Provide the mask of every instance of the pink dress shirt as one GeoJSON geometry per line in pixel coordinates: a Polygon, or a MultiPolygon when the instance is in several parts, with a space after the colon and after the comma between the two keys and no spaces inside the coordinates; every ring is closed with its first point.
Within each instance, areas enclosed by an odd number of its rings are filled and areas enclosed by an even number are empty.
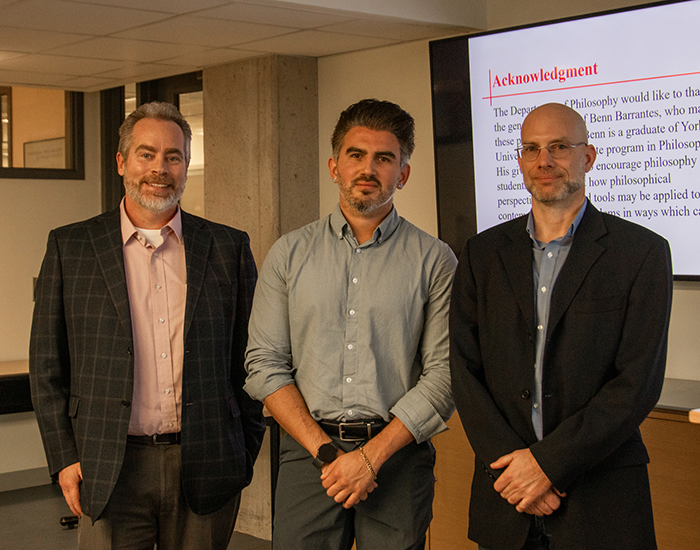
{"type": "Polygon", "coordinates": [[[131,315],[134,349],[134,386],[129,431],[129,435],[148,435],[179,432],[181,423],[183,352],[183,333],[186,298],[186,267],[180,211],[160,230],[155,230],[155,240],[163,243],[149,244],[147,236],[154,241],[154,232],[136,228],[127,215],[122,201],[121,208],[121,226],[126,276],[131,315]]]}

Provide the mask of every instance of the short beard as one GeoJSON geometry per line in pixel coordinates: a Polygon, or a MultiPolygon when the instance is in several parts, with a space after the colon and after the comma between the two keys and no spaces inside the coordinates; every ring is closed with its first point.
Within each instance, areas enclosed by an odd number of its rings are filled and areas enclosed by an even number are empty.
{"type": "Polygon", "coordinates": [[[572,195],[580,189],[584,184],[584,182],[578,182],[570,180],[567,180],[563,187],[549,192],[542,192],[536,185],[530,184],[526,184],[527,189],[538,202],[546,204],[560,201],[572,195]]]}
{"type": "MultiPolygon", "coordinates": [[[[390,201],[394,193],[386,194],[386,187],[377,179],[372,175],[367,177],[359,177],[354,179],[350,188],[346,191],[342,180],[339,181],[339,187],[346,201],[356,212],[364,217],[370,215],[390,201]],[[358,181],[370,181],[376,183],[379,189],[379,195],[374,199],[361,200],[363,198],[352,195],[352,191],[355,185],[358,181]]],[[[364,193],[362,194],[367,196],[370,192],[364,193]]]]}
{"type": "Polygon", "coordinates": [[[175,188],[173,180],[162,180],[155,182],[141,182],[125,181],[125,191],[131,200],[146,210],[154,214],[159,214],[168,211],[178,203],[184,191],[184,187],[177,192],[173,192],[167,196],[146,195],[141,192],[141,183],[163,183],[170,184],[174,190],[175,188]]]}

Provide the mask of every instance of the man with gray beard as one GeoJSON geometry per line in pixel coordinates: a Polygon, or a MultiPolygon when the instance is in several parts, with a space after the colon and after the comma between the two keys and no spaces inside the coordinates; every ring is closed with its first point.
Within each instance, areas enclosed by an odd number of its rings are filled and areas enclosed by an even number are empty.
{"type": "Polygon", "coordinates": [[[121,128],[117,164],[127,192],[119,207],[102,215],[51,231],[38,282],[30,347],[30,376],[32,396],[51,474],[57,474],[66,502],[79,518],[79,549],[195,548],[224,550],[228,545],[237,515],[241,489],[248,485],[265,429],[261,405],[242,391],[245,375],[243,361],[256,272],[246,233],[187,214],[177,205],[186,183],[192,133],[189,124],[172,104],[149,102],[129,115],[121,128]]]}
{"type": "Polygon", "coordinates": [[[627,220],[599,211],[586,197],[585,177],[595,164],[596,148],[590,144],[584,118],[567,106],[550,102],[531,111],[522,124],[518,163],[532,200],[531,213],[486,230],[467,240],[456,271],[450,314],[450,356],[453,393],[462,424],[476,456],[469,508],[469,536],[483,550],[656,550],[656,545],[647,467],[649,457],[638,428],[658,400],[663,385],[672,290],[670,247],[664,238],[627,220]]]}

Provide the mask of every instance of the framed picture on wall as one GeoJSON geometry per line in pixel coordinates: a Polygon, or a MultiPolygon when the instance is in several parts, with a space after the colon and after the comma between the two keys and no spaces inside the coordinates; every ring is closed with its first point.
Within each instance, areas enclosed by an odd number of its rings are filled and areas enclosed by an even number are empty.
{"type": "Polygon", "coordinates": [[[65,137],[27,142],[24,143],[24,168],[51,168],[64,169],[66,166],[65,137]]]}

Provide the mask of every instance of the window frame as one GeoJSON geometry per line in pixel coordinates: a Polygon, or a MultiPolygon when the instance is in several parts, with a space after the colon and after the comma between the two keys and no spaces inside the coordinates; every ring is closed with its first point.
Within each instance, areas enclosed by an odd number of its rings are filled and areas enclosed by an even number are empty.
{"type": "Polygon", "coordinates": [[[65,91],[65,97],[66,143],[67,157],[70,161],[71,168],[48,168],[0,167],[0,179],[47,179],[70,180],[85,180],[84,139],[84,96],[82,92],[73,92],[65,91]]]}

